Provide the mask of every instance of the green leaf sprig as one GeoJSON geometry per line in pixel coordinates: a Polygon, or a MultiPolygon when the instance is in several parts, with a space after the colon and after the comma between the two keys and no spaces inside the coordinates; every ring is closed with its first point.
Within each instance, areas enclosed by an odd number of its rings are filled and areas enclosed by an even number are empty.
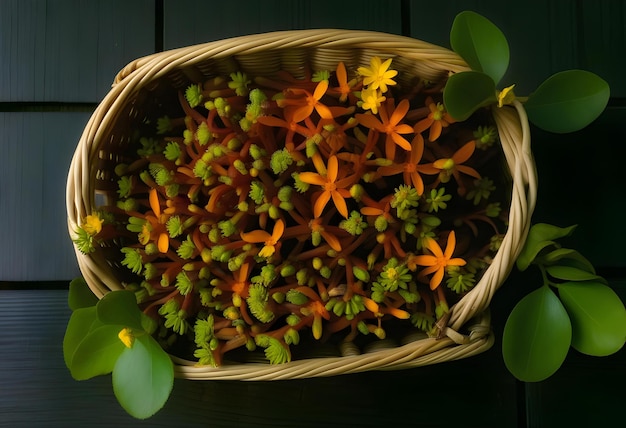
{"type": "MultiPolygon", "coordinates": [[[[499,107],[513,102],[516,98],[513,92],[514,84],[498,92],[496,88],[508,68],[510,56],[508,42],[498,27],[486,18],[472,11],[464,11],[457,15],[451,28],[450,41],[452,49],[464,59],[472,70],[451,75],[444,89],[444,104],[448,113],[457,121],[467,120],[476,110],[495,104],[499,107]]],[[[592,122],[602,113],[608,102],[610,91],[608,83],[593,73],[582,70],[568,70],[553,75],[543,82],[536,91],[526,98],[517,98],[523,102],[530,122],[544,130],[556,133],[564,133],[573,132],[583,128],[592,122]]]]}
{"type": "Polygon", "coordinates": [[[618,296],[607,284],[606,280],[597,274],[592,264],[577,251],[561,247],[555,240],[571,235],[576,226],[563,228],[541,223],[532,226],[528,238],[517,260],[517,269],[524,270],[533,264],[539,268],[543,277],[543,285],[520,300],[511,313],[504,327],[502,350],[505,364],[514,376],[523,381],[534,382],[546,379],[559,369],[567,356],[570,346],[581,353],[594,356],[608,356],[622,348],[626,340],[626,309],[618,296]]]}
{"type": "Polygon", "coordinates": [[[114,393],[121,406],[133,417],[143,419],[150,417],[163,407],[173,389],[174,367],[169,356],[151,335],[156,330],[156,322],[142,312],[137,305],[135,294],[127,290],[111,291],[99,300],[91,292],[83,278],[78,278],[70,283],[68,302],[73,312],[68,323],[63,343],[64,360],[72,376],[77,380],[85,380],[97,376],[111,373],[114,393]]]}
{"type": "MultiPolygon", "coordinates": [[[[503,339],[503,354],[506,366],[513,375],[523,381],[540,381],[552,375],[563,363],[571,346],[582,353],[598,356],[610,355],[622,347],[626,338],[626,311],[620,299],[607,284],[605,279],[597,275],[592,264],[577,251],[560,247],[556,240],[570,235],[576,227],[561,228],[547,224],[536,224],[531,229],[524,247],[517,260],[517,268],[524,271],[531,265],[538,266],[543,276],[543,286],[527,295],[515,306],[506,323],[503,339]]],[[[510,56],[508,43],[503,33],[488,19],[474,12],[466,11],[458,14],[453,23],[450,36],[451,46],[467,63],[472,70],[451,75],[444,89],[444,105],[449,115],[459,121],[468,119],[478,109],[488,107],[499,108],[517,101],[521,101],[531,123],[544,130],[556,133],[574,132],[585,127],[597,118],[607,105],[610,93],[608,83],[590,71],[570,70],[557,73],[547,79],[527,98],[516,98],[512,85],[501,90],[496,89],[507,70],[510,56]]]]}

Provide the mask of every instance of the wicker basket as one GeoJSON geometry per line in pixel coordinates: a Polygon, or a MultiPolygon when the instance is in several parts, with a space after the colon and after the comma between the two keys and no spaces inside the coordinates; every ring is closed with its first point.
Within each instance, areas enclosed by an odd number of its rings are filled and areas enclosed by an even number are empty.
{"type": "MultiPolygon", "coordinates": [[[[457,54],[441,47],[406,37],[375,32],[322,29],[317,30],[285,31],[239,37],[163,52],[135,60],[126,66],[116,77],[112,89],[92,115],[79,142],[70,167],[67,185],[68,226],[71,233],[76,230],[82,218],[94,211],[102,202],[99,198],[115,191],[116,179],[113,173],[113,166],[124,159],[126,146],[131,139],[132,124],[142,120],[148,112],[163,108],[171,99],[172,88],[182,89],[211,75],[242,71],[254,75],[269,75],[281,69],[298,76],[302,71],[304,62],[309,62],[312,69],[333,69],[340,59],[350,68],[367,63],[373,55],[394,59],[394,68],[405,78],[419,77],[433,81],[441,80],[450,73],[468,70],[467,66],[457,54]]],[[[345,351],[342,356],[308,358],[280,365],[271,365],[258,363],[226,364],[218,368],[198,366],[191,362],[175,358],[177,376],[192,379],[220,379],[267,380],[327,376],[373,370],[403,369],[468,357],[488,349],[493,344],[488,307],[495,292],[508,275],[526,238],[536,197],[536,171],[530,148],[529,127],[523,108],[516,101],[515,105],[493,110],[504,153],[513,181],[508,230],[493,262],[473,289],[452,307],[446,325],[440,325],[440,338],[421,338],[389,348],[382,347],[365,353],[345,351]]],[[[113,273],[116,268],[101,251],[87,255],[76,251],[81,272],[92,290],[100,297],[109,291],[123,288],[113,273]]]]}

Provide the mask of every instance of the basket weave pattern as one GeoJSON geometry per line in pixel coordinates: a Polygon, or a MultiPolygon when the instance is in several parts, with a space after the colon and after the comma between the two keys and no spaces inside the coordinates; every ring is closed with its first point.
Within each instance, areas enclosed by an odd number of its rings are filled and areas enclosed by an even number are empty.
{"type": "MultiPolygon", "coordinates": [[[[314,70],[333,69],[340,60],[349,68],[368,63],[371,57],[392,58],[400,77],[400,84],[419,78],[438,82],[450,73],[468,70],[467,66],[459,56],[449,50],[414,39],[394,35],[364,31],[328,30],[304,30],[279,32],[240,37],[173,50],[138,59],[127,65],[116,77],[112,89],[92,115],[79,142],[70,167],[67,185],[68,227],[71,233],[79,226],[81,219],[95,211],[116,189],[114,167],[125,159],[125,150],[131,139],[134,124],[139,123],[153,111],[161,111],[176,100],[176,91],[214,75],[242,71],[256,76],[269,75],[283,69],[300,78],[305,62],[314,70]]],[[[446,325],[440,325],[440,338],[423,338],[401,345],[368,353],[351,355],[347,350],[342,357],[320,357],[294,361],[279,366],[256,363],[228,364],[218,368],[200,366],[174,357],[178,376],[193,379],[223,379],[266,380],[326,376],[365,371],[409,368],[467,357],[483,351],[493,344],[488,307],[495,292],[506,278],[526,238],[536,197],[536,173],[531,151],[528,125],[523,108],[516,101],[515,105],[493,110],[506,160],[513,180],[508,229],[500,248],[492,263],[475,287],[452,307],[446,325]]],[[[102,251],[86,255],[76,251],[79,267],[91,289],[100,297],[109,291],[122,288],[117,266],[102,251]]]]}

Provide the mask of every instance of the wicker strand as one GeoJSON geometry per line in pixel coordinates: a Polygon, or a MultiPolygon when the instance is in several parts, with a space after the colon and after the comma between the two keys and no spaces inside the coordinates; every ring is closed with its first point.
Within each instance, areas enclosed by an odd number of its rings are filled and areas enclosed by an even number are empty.
{"type": "Polygon", "coordinates": [[[499,132],[501,144],[507,161],[513,177],[513,186],[512,199],[509,217],[509,227],[498,252],[494,258],[490,268],[492,275],[485,274],[478,283],[464,298],[451,308],[452,312],[448,325],[454,330],[459,329],[466,320],[474,315],[486,309],[496,291],[502,284],[509,274],[525,240],[530,226],[530,218],[536,202],[537,176],[533,157],[530,148],[530,131],[525,110],[519,101],[514,101],[514,108],[509,107],[494,109],[494,116],[499,132]]]}

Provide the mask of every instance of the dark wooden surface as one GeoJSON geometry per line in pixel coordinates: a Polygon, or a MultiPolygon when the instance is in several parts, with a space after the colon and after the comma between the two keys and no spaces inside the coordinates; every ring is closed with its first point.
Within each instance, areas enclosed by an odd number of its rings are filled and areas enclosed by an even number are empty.
{"type": "Polygon", "coordinates": [[[61,343],[69,312],[66,304],[68,280],[79,274],[65,224],[65,180],[73,150],[93,109],[106,93],[116,72],[132,59],[161,50],[234,36],[274,30],[328,27],[375,30],[408,35],[446,46],[453,17],[463,9],[475,10],[495,22],[506,34],[512,50],[511,67],[502,85],[516,83],[520,95],[531,90],[554,71],[579,67],[598,73],[611,83],[612,97],[608,110],[587,129],[566,137],[536,132],[532,143],[540,173],[539,205],[534,219],[562,225],[580,224],[570,244],[583,252],[611,279],[610,283],[626,300],[626,242],[623,146],[626,136],[626,80],[621,76],[626,64],[626,1],[543,0],[515,1],[460,0],[443,2],[399,0],[240,0],[234,3],[205,0],[0,0],[0,351],[0,427],[166,426],[249,427],[389,426],[408,427],[562,427],[623,426],[626,376],[626,350],[603,360],[571,352],[561,370],[549,380],[534,384],[518,383],[506,370],[501,358],[500,337],[504,322],[515,301],[538,284],[536,275],[514,273],[494,299],[492,310],[496,342],[490,351],[470,359],[401,372],[376,372],[328,378],[274,382],[195,382],[179,380],[164,410],[148,421],[134,421],[116,403],[108,377],[75,383],[62,362],[61,343]]]}
{"type": "Polygon", "coordinates": [[[109,376],[82,382],[73,381],[63,364],[61,340],[70,311],[66,306],[67,293],[63,290],[5,290],[0,301],[0,346],[3,362],[0,374],[0,426],[83,427],[88,420],[91,427],[125,426],[178,427],[206,426],[211,427],[378,427],[385,426],[407,427],[414,426],[515,427],[519,413],[516,382],[506,371],[496,347],[475,358],[420,369],[391,372],[376,372],[327,378],[270,382],[240,382],[234,381],[206,382],[177,380],[171,397],[163,410],[147,422],[133,421],[118,405],[113,395],[109,376]]]}

